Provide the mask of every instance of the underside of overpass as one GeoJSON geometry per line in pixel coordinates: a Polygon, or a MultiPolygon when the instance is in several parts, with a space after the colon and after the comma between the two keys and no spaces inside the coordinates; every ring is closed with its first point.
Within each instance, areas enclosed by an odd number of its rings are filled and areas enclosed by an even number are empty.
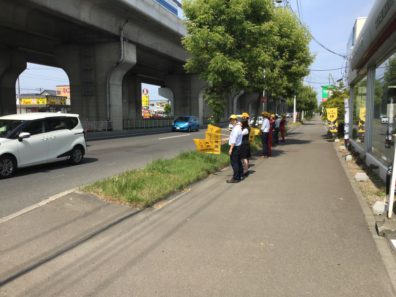
{"type": "Polygon", "coordinates": [[[45,7],[39,3],[58,3],[62,1],[18,0],[0,0],[0,115],[16,113],[15,83],[18,77],[26,68],[27,62],[62,68],[69,77],[71,93],[72,112],[79,113],[82,120],[103,121],[110,121],[114,130],[123,129],[123,119],[138,119],[141,115],[141,82],[152,83],[170,89],[173,97],[174,114],[191,114],[203,117],[199,99],[205,84],[195,76],[185,74],[183,66],[187,55],[181,45],[181,35],[154,21],[138,11],[131,11],[131,7],[121,0],[108,1],[78,0],[66,1],[64,11],[56,11],[51,7],[45,7]],[[79,17],[71,17],[80,8],[79,17]],[[101,25],[95,25],[99,20],[101,25]]]}

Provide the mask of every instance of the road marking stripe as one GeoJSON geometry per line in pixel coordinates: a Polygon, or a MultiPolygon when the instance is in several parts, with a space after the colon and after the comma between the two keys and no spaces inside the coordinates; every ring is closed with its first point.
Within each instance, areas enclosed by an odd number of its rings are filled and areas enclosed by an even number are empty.
{"type": "Polygon", "coordinates": [[[52,196],[38,203],[32,205],[21,210],[17,212],[7,216],[0,219],[0,224],[4,223],[17,217],[27,213],[33,210],[45,205],[62,197],[77,190],[77,187],[73,189],[69,190],[52,196]]]}
{"type": "Polygon", "coordinates": [[[159,140],[171,139],[174,138],[185,137],[190,135],[192,134],[188,134],[184,135],[180,135],[167,137],[159,138],[159,140]]]}

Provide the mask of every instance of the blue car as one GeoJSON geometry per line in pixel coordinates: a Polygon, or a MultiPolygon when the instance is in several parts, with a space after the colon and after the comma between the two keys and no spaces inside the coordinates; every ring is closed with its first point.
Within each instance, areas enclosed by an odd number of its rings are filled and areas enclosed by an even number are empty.
{"type": "Polygon", "coordinates": [[[194,131],[199,131],[199,122],[197,117],[193,116],[180,116],[175,119],[172,126],[172,131],[185,131],[189,132],[194,131]]]}

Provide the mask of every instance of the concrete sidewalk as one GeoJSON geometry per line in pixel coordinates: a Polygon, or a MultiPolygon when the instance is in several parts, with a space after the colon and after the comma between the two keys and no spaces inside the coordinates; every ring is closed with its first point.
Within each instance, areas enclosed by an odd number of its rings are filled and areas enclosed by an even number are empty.
{"type": "Polygon", "coordinates": [[[107,204],[88,195],[74,192],[25,214],[0,224],[0,296],[165,296],[169,297],[202,296],[236,297],[319,296],[383,297],[395,296],[391,282],[396,280],[394,257],[385,266],[376,242],[385,240],[374,236],[368,226],[358,199],[343,169],[332,144],[323,139],[324,130],[320,123],[311,122],[291,132],[285,145],[275,147],[273,158],[253,160],[252,173],[244,182],[229,185],[225,181],[231,174],[230,168],[193,185],[190,189],[149,209],[137,211],[124,206],[107,204]]]}

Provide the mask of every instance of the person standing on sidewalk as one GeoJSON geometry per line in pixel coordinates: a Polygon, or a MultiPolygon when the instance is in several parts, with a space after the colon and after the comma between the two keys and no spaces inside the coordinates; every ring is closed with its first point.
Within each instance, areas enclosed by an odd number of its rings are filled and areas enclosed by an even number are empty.
{"type": "Polygon", "coordinates": [[[280,122],[280,126],[279,130],[280,128],[281,138],[281,142],[285,142],[286,126],[286,117],[283,113],[282,118],[280,122]]]}
{"type": "Polygon", "coordinates": [[[270,127],[269,114],[270,113],[264,112],[262,113],[263,117],[263,121],[261,129],[262,133],[262,143],[263,155],[264,157],[268,157],[268,144],[270,127]]]}
{"type": "Polygon", "coordinates": [[[237,115],[230,115],[230,123],[233,127],[229,139],[229,143],[230,147],[229,151],[230,161],[233,171],[233,177],[226,182],[228,183],[237,183],[241,181],[243,177],[243,169],[241,160],[240,149],[242,142],[242,131],[241,124],[237,122],[237,115]]]}
{"type": "Polygon", "coordinates": [[[273,114],[271,114],[269,118],[270,126],[268,138],[268,156],[272,156],[272,150],[274,134],[275,126],[275,115],[273,114]]]}
{"type": "Polygon", "coordinates": [[[281,120],[280,116],[276,114],[275,117],[275,122],[274,139],[274,143],[277,144],[279,143],[279,139],[280,125],[281,120]]]}
{"type": "Polygon", "coordinates": [[[243,135],[242,139],[241,152],[241,157],[243,168],[243,177],[247,177],[249,173],[249,159],[251,156],[250,143],[249,138],[250,132],[250,128],[248,122],[249,116],[247,113],[243,113],[242,116],[241,126],[242,130],[242,135],[243,135]]]}

